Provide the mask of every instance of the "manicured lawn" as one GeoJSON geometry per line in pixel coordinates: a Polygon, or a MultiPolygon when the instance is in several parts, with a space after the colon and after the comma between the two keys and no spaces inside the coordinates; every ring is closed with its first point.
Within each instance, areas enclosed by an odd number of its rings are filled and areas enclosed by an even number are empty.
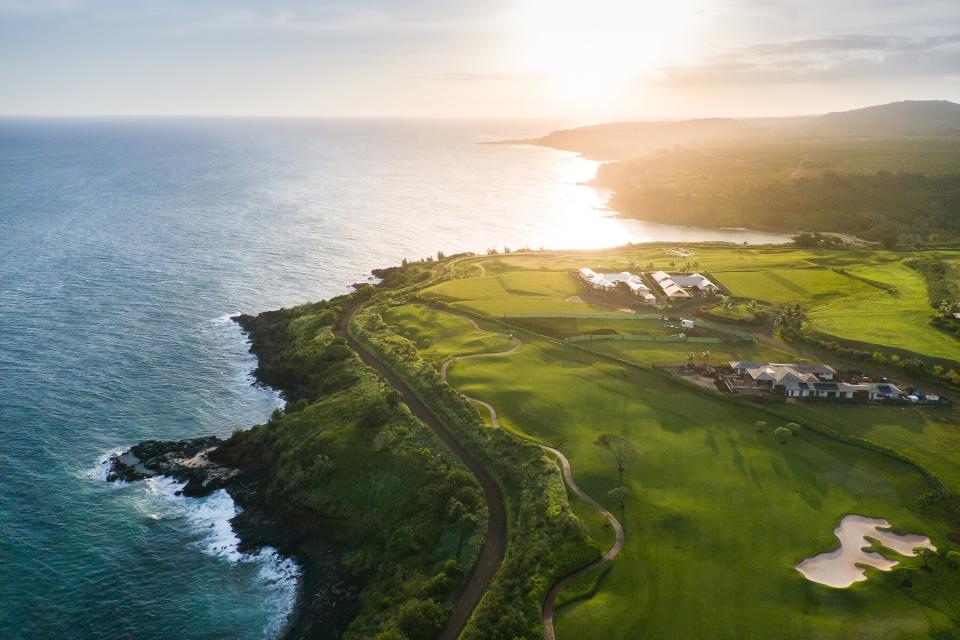
{"type": "MultiPolygon", "coordinates": [[[[945,536],[954,528],[939,515],[920,511],[916,501],[930,486],[916,468],[890,457],[834,441],[803,428],[784,445],[771,433],[780,423],[820,421],[903,451],[956,487],[960,485],[956,453],[960,440],[956,415],[881,407],[822,405],[783,405],[776,408],[782,419],[606,358],[601,353],[644,365],[683,363],[689,353],[710,346],[712,360],[761,359],[788,361],[794,358],[761,343],[710,345],[593,342],[589,352],[523,334],[524,346],[513,355],[459,361],[448,375],[455,389],[494,404],[504,426],[561,449],[570,457],[578,484],[612,510],[616,507],[606,494],[617,485],[616,468],[595,443],[602,433],[627,437],[640,456],[627,467],[625,482],[631,493],[623,520],[628,542],[593,596],[567,605],[558,611],[557,628],[560,638],[926,638],[932,630],[951,628],[945,613],[960,599],[960,574],[907,569],[875,576],[844,591],[809,583],[792,567],[803,558],[837,548],[832,532],[843,515],[851,513],[888,518],[898,531],[929,535],[940,548],[957,548],[945,536]],[[758,419],[770,423],[761,434],[753,425],[758,419]],[[900,585],[909,573],[913,587],[900,585]]],[[[696,257],[738,295],[775,302],[800,302],[814,307],[844,297],[869,306],[890,293],[825,267],[842,265],[853,274],[882,282],[897,274],[901,300],[909,282],[888,254],[696,247],[696,257]]],[[[495,316],[518,311],[603,311],[565,300],[578,291],[567,270],[580,266],[613,267],[627,261],[665,260],[664,248],[627,248],[603,255],[498,256],[483,260],[488,275],[442,283],[424,294],[495,316]]],[[[410,304],[387,316],[434,356],[483,350],[485,337],[460,320],[410,304]]],[[[610,328],[620,331],[623,321],[537,319],[556,331],[610,328]]],[[[601,542],[610,540],[601,520],[578,504],[573,507],[601,542]]],[[[880,335],[883,325],[861,307],[859,324],[880,335]]],[[[925,291],[920,288],[907,303],[926,313],[925,291]]],[[[820,310],[813,310],[813,321],[822,329],[820,310]]],[[[920,562],[914,559],[903,562],[914,569],[920,562]]]]}
{"type": "MultiPolygon", "coordinates": [[[[562,338],[571,336],[591,334],[652,335],[661,336],[672,335],[686,331],[678,325],[679,321],[665,321],[657,319],[626,319],[622,320],[600,319],[542,317],[509,318],[510,324],[522,327],[543,335],[562,338]]],[[[697,330],[696,335],[712,336],[719,335],[706,330],[697,330]]],[[[687,329],[686,333],[692,333],[687,329]]]]}
{"type": "Polygon", "coordinates": [[[661,365],[678,365],[686,363],[690,353],[710,352],[710,363],[716,364],[734,360],[764,360],[776,362],[791,362],[797,360],[794,355],[776,349],[760,342],[750,343],[701,344],[687,343],[656,343],[625,341],[596,341],[577,344],[597,353],[607,354],[639,365],[648,366],[652,364],[661,365]]]}
{"type": "Polygon", "coordinates": [[[716,273],[718,277],[736,296],[765,301],[774,305],[799,303],[807,307],[816,306],[832,299],[873,293],[879,290],[865,283],[843,275],[827,268],[793,268],[789,269],[769,269],[754,271],[733,271],[716,273]]]}
{"type": "Polygon", "coordinates": [[[869,291],[854,295],[851,291],[850,299],[837,300],[815,309],[810,315],[816,329],[843,338],[909,350],[924,355],[960,361],[960,340],[929,325],[929,319],[933,312],[929,305],[925,285],[921,276],[915,271],[899,263],[850,266],[847,270],[852,274],[893,285],[899,292],[895,295],[878,290],[869,291]]]}
{"type": "Polygon", "coordinates": [[[836,547],[831,531],[846,512],[886,517],[899,529],[927,534],[942,545],[947,525],[916,513],[915,501],[928,487],[919,473],[903,463],[804,432],[783,445],[772,435],[773,421],[760,412],[687,389],[655,375],[611,363],[595,356],[534,338],[513,356],[459,362],[450,375],[454,387],[492,403],[506,422],[567,452],[579,483],[610,508],[616,507],[605,496],[616,484],[616,470],[594,443],[599,435],[611,432],[631,439],[640,459],[628,467],[627,483],[633,495],[624,518],[628,544],[594,597],[561,610],[557,632],[564,637],[839,637],[857,631],[858,637],[926,637],[928,615],[940,624],[942,615],[932,610],[919,611],[914,600],[894,588],[891,576],[873,579],[844,592],[809,584],[792,568],[801,558],[836,547]],[[765,433],[757,433],[752,425],[760,418],[772,422],[765,433]]]}
{"type": "Polygon", "coordinates": [[[427,359],[439,362],[451,355],[466,355],[475,353],[500,351],[508,349],[512,342],[501,336],[478,332],[465,320],[445,312],[433,310],[421,305],[411,304],[391,308],[384,319],[396,328],[400,334],[414,342],[419,350],[427,359]]]}
{"type": "Polygon", "coordinates": [[[579,292],[576,282],[568,272],[540,271],[512,271],[497,275],[489,274],[484,277],[474,277],[445,282],[427,289],[423,293],[424,297],[443,300],[498,317],[510,312],[561,311],[586,312],[600,312],[608,310],[596,306],[567,300],[579,292]]]}
{"type": "Polygon", "coordinates": [[[771,409],[791,420],[820,422],[840,432],[862,437],[897,450],[916,460],[934,473],[954,490],[960,492],[960,467],[955,456],[944,452],[960,452],[960,412],[954,408],[922,408],[829,403],[802,403],[804,404],[772,405],[771,409]]]}

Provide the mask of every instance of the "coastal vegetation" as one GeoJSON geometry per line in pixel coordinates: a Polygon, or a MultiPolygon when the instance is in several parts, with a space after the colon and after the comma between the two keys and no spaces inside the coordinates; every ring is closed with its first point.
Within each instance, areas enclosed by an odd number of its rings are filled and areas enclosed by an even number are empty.
{"type": "MultiPolygon", "coordinates": [[[[506,553],[462,633],[467,640],[544,637],[544,599],[558,581],[597,560],[616,541],[607,517],[566,488],[557,459],[540,446],[553,447],[568,458],[576,484],[621,522],[624,544],[615,558],[575,577],[557,595],[552,623],[558,637],[835,637],[855,632],[862,638],[960,633],[960,576],[949,562],[960,549],[960,490],[956,409],[820,403],[752,404],[670,373],[740,359],[797,362],[823,351],[816,336],[853,336],[874,348],[864,365],[879,374],[906,370],[879,352],[911,347],[960,369],[956,337],[931,325],[931,283],[941,271],[930,255],[837,246],[742,247],[707,243],[688,246],[691,256],[731,297],[687,302],[682,313],[702,324],[683,340],[668,308],[642,315],[584,299],[574,271],[582,266],[609,270],[668,268],[675,250],[663,245],[636,245],[607,250],[444,256],[376,271],[380,282],[335,300],[239,318],[251,337],[259,381],[283,390],[289,404],[264,425],[234,434],[210,455],[259,479],[264,499],[300,541],[319,539],[335,542],[353,606],[339,623],[344,637],[395,640],[438,637],[467,583],[486,537],[489,505],[475,478],[434,434],[408,410],[396,388],[358,358],[352,349],[361,347],[407,386],[451,435],[491,474],[503,495],[507,523],[506,553]],[[835,544],[831,531],[846,513],[886,518],[896,530],[927,535],[938,550],[901,558],[894,572],[868,570],[867,579],[840,590],[808,581],[794,567],[835,544]],[[879,328],[862,310],[892,305],[879,328]],[[704,346],[692,341],[696,331],[718,341],[704,346]],[[570,341],[577,336],[650,338],[570,341]],[[935,336],[951,348],[930,347],[935,336]],[[703,321],[707,313],[727,323],[703,321]]],[[[289,638],[318,637],[304,602],[289,638]]],[[[946,265],[958,256],[945,249],[932,256],[946,265]]]]}
{"type": "MultiPolygon", "coordinates": [[[[617,123],[557,132],[528,142],[573,151],[610,162],[600,166],[593,183],[613,192],[608,205],[625,216],[663,223],[708,227],[744,227],[789,232],[837,232],[877,241],[887,248],[923,245],[959,237],[956,213],[960,207],[960,104],[933,101],[896,103],[816,117],[755,120],[717,119],[662,123],[617,123]]],[[[807,233],[804,242],[816,238],[807,233]]]]}
{"type": "MultiPolygon", "coordinates": [[[[276,412],[268,423],[236,433],[214,451],[215,460],[240,468],[254,468],[262,484],[263,497],[286,525],[294,521],[300,537],[333,540],[342,551],[341,563],[357,593],[358,605],[342,633],[344,638],[392,637],[435,638],[445,624],[453,596],[468,575],[485,537],[487,508],[476,481],[424,425],[414,418],[386,383],[366,367],[331,330],[341,311],[342,299],[240,318],[259,360],[258,379],[285,391],[288,409],[276,412]]],[[[300,596],[306,613],[289,637],[333,637],[334,630],[322,629],[322,620],[311,620],[313,593],[300,596]]]]}
{"type": "MultiPolygon", "coordinates": [[[[474,406],[441,380],[436,359],[422,359],[414,343],[384,321],[384,315],[403,318],[401,326],[408,334],[413,320],[431,316],[424,312],[402,315],[387,312],[397,300],[388,300],[364,307],[351,326],[353,333],[404,378],[464,445],[469,447],[493,471],[507,498],[508,514],[511,523],[508,552],[498,573],[462,637],[469,639],[490,639],[534,638],[542,636],[541,606],[547,590],[554,581],[599,555],[598,547],[571,509],[558,468],[538,447],[485,424],[474,406]]],[[[430,335],[431,350],[449,354],[464,345],[462,328],[449,332],[449,323],[433,321],[419,325],[417,333],[430,335]]],[[[470,345],[483,338],[471,331],[470,345]]]]}
{"type": "MultiPolygon", "coordinates": [[[[597,585],[572,591],[570,604],[559,608],[557,634],[571,637],[598,632],[626,639],[642,632],[673,636],[713,636],[722,628],[745,637],[760,635],[831,637],[855,629],[864,637],[880,637],[893,625],[904,638],[956,630],[957,618],[949,603],[960,594],[960,585],[941,562],[932,576],[920,556],[901,562],[906,568],[890,574],[877,573],[848,591],[806,586],[791,568],[804,554],[829,545],[829,533],[842,513],[874,513],[889,518],[897,529],[928,532],[943,549],[960,542],[960,513],[956,512],[957,460],[942,453],[956,446],[956,414],[950,409],[932,413],[921,409],[822,404],[750,406],[663,377],[650,363],[680,365],[690,348],[664,352],[664,344],[610,341],[578,343],[576,349],[553,338],[571,330],[571,322],[601,323],[581,318],[512,318],[513,301],[531,314],[533,296],[553,311],[571,295],[559,277],[575,265],[647,264],[665,261],[664,247],[639,246],[601,252],[550,252],[483,259],[485,277],[463,268],[462,278],[424,289],[420,312],[407,311],[396,327],[434,345],[437,336],[420,320],[465,312],[523,338],[523,348],[509,355],[457,362],[448,375],[453,387],[496,406],[500,424],[517,434],[557,447],[569,455],[578,483],[610,509],[624,508],[627,545],[597,585]],[[638,453],[638,463],[626,467],[624,482],[596,442],[609,433],[631,440],[638,453]],[[502,287],[500,296],[475,294],[497,284],[476,282],[483,279],[526,283],[525,295],[515,287],[502,287]],[[722,521],[723,513],[733,513],[763,533],[762,539],[722,521]],[[710,617],[671,614],[710,609],[710,617]],[[931,618],[915,618],[918,602],[931,618]],[[538,286],[538,275],[550,286],[538,286]]],[[[747,300],[801,300],[807,305],[852,304],[872,295],[926,296],[922,279],[887,283],[882,271],[861,270],[859,265],[903,268],[904,255],[881,251],[695,246],[697,258],[722,284],[747,300]],[[771,267],[781,279],[763,276],[771,267]]],[[[760,342],[728,346],[784,362],[798,357],[789,347],[760,342]]],[[[466,324],[460,326],[458,341],[470,341],[466,324]]],[[[619,330],[626,321],[611,319],[607,330],[619,330]]],[[[741,354],[718,352],[714,361],[741,354]]],[[[817,323],[804,312],[798,322],[817,323]]]]}

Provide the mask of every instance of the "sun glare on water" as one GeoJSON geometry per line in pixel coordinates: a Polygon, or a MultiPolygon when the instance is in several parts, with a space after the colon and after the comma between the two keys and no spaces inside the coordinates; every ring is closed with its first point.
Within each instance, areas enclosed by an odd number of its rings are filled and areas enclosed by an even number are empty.
{"type": "Polygon", "coordinates": [[[516,16],[518,32],[516,65],[543,78],[548,85],[551,98],[566,100],[583,106],[608,103],[633,81],[650,75],[667,60],[686,51],[697,8],[695,0],[638,1],[620,0],[525,0],[516,16]]]}

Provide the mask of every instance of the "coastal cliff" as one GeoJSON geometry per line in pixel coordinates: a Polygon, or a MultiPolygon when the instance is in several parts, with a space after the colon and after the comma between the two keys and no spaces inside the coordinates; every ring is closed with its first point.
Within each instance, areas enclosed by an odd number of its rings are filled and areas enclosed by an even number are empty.
{"type": "Polygon", "coordinates": [[[298,561],[303,571],[297,606],[282,637],[291,639],[434,637],[445,621],[454,596],[476,558],[485,536],[486,508],[475,479],[399,401],[394,392],[353,354],[331,331],[348,296],[332,301],[235,318],[247,333],[259,363],[256,373],[257,382],[279,389],[287,401],[286,410],[276,410],[267,423],[236,432],[228,438],[204,437],[171,442],[145,441],[112,458],[108,480],[135,481],[154,476],[169,476],[183,483],[182,495],[194,498],[225,489],[242,510],[231,522],[245,553],[269,546],[298,561]]]}

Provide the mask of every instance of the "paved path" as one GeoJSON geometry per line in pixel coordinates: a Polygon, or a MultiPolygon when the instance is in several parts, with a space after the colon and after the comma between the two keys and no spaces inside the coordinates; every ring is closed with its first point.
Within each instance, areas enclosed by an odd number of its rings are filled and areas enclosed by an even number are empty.
{"type": "MultiPolygon", "coordinates": [[[[548,592],[543,605],[544,640],[556,640],[554,625],[554,613],[556,597],[568,584],[578,577],[614,559],[620,552],[624,544],[624,534],[622,526],[616,517],[576,484],[568,458],[558,449],[540,444],[541,448],[557,457],[561,465],[564,480],[571,490],[581,499],[606,518],[614,530],[615,536],[614,543],[602,557],[572,572],[555,583],[548,592]]],[[[446,382],[449,366],[456,360],[463,360],[482,357],[506,356],[516,352],[524,343],[517,337],[508,335],[514,342],[510,349],[500,352],[486,353],[448,357],[442,364],[440,374],[442,381],[446,382]]],[[[482,400],[464,395],[465,398],[484,407],[489,413],[492,425],[497,428],[501,428],[495,407],[482,400]]],[[[482,329],[473,318],[452,314],[468,322],[478,331],[506,336],[506,334],[482,329]]]]}
{"type": "Polygon", "coordinates": [[[565,481],[578,497],[606,518],[615,531],[615,542],[602,557],[572,572],[553,585],[546,596],[543,607],[544,640],[555,640],[556,636],[554,628],[554,612],[556,597],[568,584],[578,577],[614,559],[620,552],[624,544],[624,534],[622,526],[615,516],[607,510],[577,485],[573,478],[570,462],[562,452],[552,447],[541,445],[543,449],[555,455],[561,463],[565,481]]]}
{"type": "Polygon", "coordinates": [[[348,323],[361,304],[345,309],[334,333],[345,339],[349,345],[365,363],[380,374],[401,396],[403,401],[415,416],[425,423],[474,475],[483,489],[489,512],[486,540],[469,579],[454,595],[454,607],[439,640],[456,640],[462,632],[501,564],[506,551],[507,541],[507,517],[502,493],[495,480],[475,456],[463,447],[402,379],[370,353],[365,347],[350,336],[347,330],[348,323]]]}

